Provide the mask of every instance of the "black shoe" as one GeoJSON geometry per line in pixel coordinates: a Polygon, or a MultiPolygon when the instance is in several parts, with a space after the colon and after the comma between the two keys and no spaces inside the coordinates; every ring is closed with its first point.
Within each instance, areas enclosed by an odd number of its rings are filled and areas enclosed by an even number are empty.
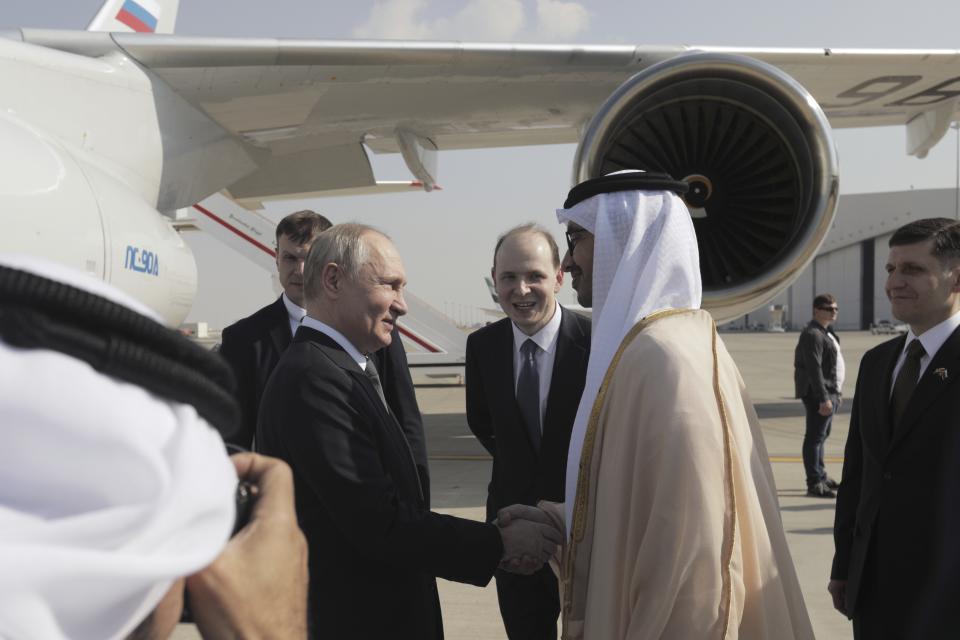
{"type": "Polygon", "coordinates": [[[831,478],[827,477],[822,483],[829,489],[835,491],[840,488],[840,483],[835,480],[831,478]]]}
{"type": "Polygon", "coordinates": [[[806,495],[810,497],[827,498],[836,498],[835,492],[828,488],[825,483],[821,482],[809,487],[808,488],[806,495]]]}

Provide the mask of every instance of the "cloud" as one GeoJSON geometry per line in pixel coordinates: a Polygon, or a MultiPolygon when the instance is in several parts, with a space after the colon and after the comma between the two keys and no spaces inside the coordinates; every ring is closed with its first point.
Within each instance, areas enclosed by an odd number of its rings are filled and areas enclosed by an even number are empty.
{"type": "Polygon", "coordinates": [[[587,28],[591,15],[584,5],[574,1],[552,0],[538,0],[536,9],[538,22],[538,33],[542,39],[569,39],[587,28]]]}
{"type": "Polygon", "coordinates": [[[570,38],[587,28],[590,14],[583,5],[575,1],[553,0],[467,0],[454,14],[432,17],[439,7],[450,5],[439,0],[380,0],[373,5],[365,22],[352,30],[353,37],[376,39],[395,39],[501,41],[560,39],[570,38]],[[532,11],[537,22],[527,29],[527,6],[536,3],[532,11]]]}
{"type": "Polygon", "coordinates": [[[352,30],[353,36],[358,38],[375,39],[428,39],[432,38],[430,25],[419,19],[418,14],[427,6],[427,0],[383,0],[374,4],[366,21],[352,30]]]}
{"type": "Polygon", "coordinates": [[[471,0],[451,19],[451,36],[460,39],[505,40],[516,38],[523,28],[525,20],[523,3],[519,0],[471,0]]]}

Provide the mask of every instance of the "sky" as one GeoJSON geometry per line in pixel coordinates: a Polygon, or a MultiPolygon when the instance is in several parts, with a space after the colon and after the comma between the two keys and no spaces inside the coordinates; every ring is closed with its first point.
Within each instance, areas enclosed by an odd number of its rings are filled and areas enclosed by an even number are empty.
{"type": "MultiPolygon", "coordinates": [[[[960,49],[960,4],[954,0],[916,0],[910,3],[887,0],[807,0],[803,2],[676,0],[669,2],[590,0],[355,0],[348,2],[293,0],[181,0],[176,32],[181,35],[237,37],[288,37],[322,39],[380,38],[602,44],[675,44],[739,46],[960,49]]],[[[335,222],[358,221],[374,225],[392,236],[405,260],[410,290],[457,320],[481,320],[479,309],[492,304],[482,277],[488,273],[496,235],[519,222],[535,221],[555,230],[559,241],[563,236],[554,214],[570,187],[574,144],[536,147],[440,152],[438,177],[442,191],[270,203],[265,213],[275,219],[300,208],[313,207],[335,222]]],[[[958,134],[952,131],[923,161],[906,156],[903,127],[835,131],[841,167],[841,194],[955,186],[958,176],[958,134]]],[[[218,328],[255,310],[275,297],[269,275],[200,231],[187,235],[198,263],[199,295],[188,320],[202,320],[218,328]]],[[[100,5],[100,0],[7,1],[0,12],[0,27],[83,29],[100,5]]],[[[377,180],[404,180],[410,177],[399,155],[370,155],[377,180]]],[[[565,282],[561,302],[574,302],[573,292],[565,282]]]]}

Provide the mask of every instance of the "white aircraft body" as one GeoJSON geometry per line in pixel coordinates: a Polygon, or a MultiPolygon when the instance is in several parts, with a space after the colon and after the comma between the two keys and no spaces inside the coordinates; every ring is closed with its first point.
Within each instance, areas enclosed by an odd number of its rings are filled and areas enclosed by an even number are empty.
{"type": "Polygon", "coordinates": [[[172,29],[178,3],[167,0],[108,0],[87,31],[12,29],[0,33],[0,250],[46,256],[89,272],[135,295],[175,326],[188,314],[196,291],[196,268],[191,253],[173,227],[177,212],[217,194],[250,208],[270,199],[410,189],[409,184],[378,184],[367,153],[401,153],[419,188],[434,189],[438,153],[442,150],[578,142],[575,179],[625,167],[664,170],[692,185],[687,198],[700,241],[706,305],[722,321],[762,305],[790,283],[814,255],[830,225],[837,196],[837,166],[829,128],[905,124],[908,153],[922,157],[941,139],[956,116],[960,97],[960,50],[737,49],[710,47],[588,46],[425,42],[199,38],[149,33],[172,29]]]}

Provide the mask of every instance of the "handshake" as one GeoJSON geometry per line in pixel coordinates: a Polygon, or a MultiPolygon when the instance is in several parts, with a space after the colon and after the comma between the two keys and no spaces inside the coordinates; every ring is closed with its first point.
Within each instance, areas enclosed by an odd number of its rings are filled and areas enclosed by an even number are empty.
{"type": "Polygon", "coordinates": [[[520,504],[516,504],[500,510],[494,524],[499,528],[504,551],[499,567],[503,570],[514,573],[528,575],[537,571],[554,556],[565,541],[564,527],[562,518],[536,507],[520,504]]]}

